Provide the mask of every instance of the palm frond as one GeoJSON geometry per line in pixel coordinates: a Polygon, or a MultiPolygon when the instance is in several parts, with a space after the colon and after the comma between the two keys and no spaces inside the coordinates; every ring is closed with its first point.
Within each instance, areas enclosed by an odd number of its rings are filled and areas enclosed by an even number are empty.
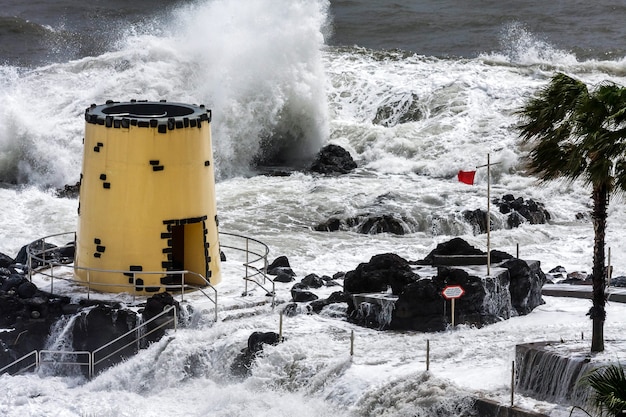
{"type": "Polygon", "coordinates": [[[591,387],[593,391],[592,401],[594,406],[601,410],[605,410],[609,412],[611,416],[623,415],[626,410],[626,377],[623,366],[614,364],[595,369],[588,374],[584,376],[581,382],[591,387]]]}

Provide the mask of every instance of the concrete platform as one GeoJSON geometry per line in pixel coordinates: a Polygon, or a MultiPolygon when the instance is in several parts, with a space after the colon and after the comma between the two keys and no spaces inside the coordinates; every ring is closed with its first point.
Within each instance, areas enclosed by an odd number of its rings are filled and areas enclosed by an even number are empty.
{"type": "MultiPolygon", "coordinates": [[[[580,285],[558,284],[545,284],[542,289],[542,295],[548,296],[565,297],[591,299],[592,297],[592,285],[580,285]]],[[[615,302],[626,303],[626,288],[616,287],[610,287],[607,291],[607,302],[615,302]]]]}

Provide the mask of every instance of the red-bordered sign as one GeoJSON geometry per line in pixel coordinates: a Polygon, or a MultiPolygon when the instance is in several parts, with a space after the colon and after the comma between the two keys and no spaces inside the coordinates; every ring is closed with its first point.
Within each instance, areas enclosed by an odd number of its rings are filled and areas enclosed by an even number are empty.
{"type": "Polygon", "coordinates": [[[450,299],[455,299],[459,298],[464,295],[465,291],[460,285],[449,285],[444,288],[442,292],[443,297],[449,300],[450,299]]]}

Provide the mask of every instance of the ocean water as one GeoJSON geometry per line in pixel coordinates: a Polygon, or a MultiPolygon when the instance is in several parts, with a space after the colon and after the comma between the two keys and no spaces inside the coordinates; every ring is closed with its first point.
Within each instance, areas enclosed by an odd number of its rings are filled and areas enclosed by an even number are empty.
{"type": "MultiPolygon", "coordinates": [[[[393,252],[411,260],[422,258],[439,243],[459,236],[485,251],[486,235],[475,235],[460,212],[487,207],[487,169],[479,167],[473,187],[457,182],[455,173],[484,165],[491,158],[491,198],[509,194],[544,203],[552,218],[549,224],[507,229],[499,212],[491,238],[491,247],[541,262],[544,272],[560,264],[570,271],[591,271],[593,237],[590,190],[577,183],[538,184],[524,169],[525,150],[518,137],[516,111],[559,70],[593,85],[606,79],[626,86],[626,7],[609,1],[478,1],[461,4],[449,0],[420,2],[237,0],[80,2],[69,0],[57,2],[2,1],[0,26],[0,251],[14,257],[21,246],[40,237],[76,229],[77,200],[56,197],[53,189],[79,181],[85,111],[89,104],[139,99],[202,103],[213,110],[212,129],[217,177],[217,200],[221,230],[252,236],[270,245],[271,256],[287,255],[298,276],[350,270],[378,253],[393,252]],[[312,226],[333,216],[348,217],[364,213],[393,215],[403,220],[407,235],[363,235],[351,230],[329,233],[312,231],[312,226]],[[360,166],[353,174],[324,178],[301,171],[327,142],[345,147],[360,166]],[[259,176],[267,164],[294,171],[290,176],[259,176]]],[[[309,415],[429,415],[423,397],[454,408],[457,388],[446,380],[452,372],[424,376],[406,347],[399,349],[407,364],[384,361],[384,347],[409,346],[424,336],[367,333],[381,344],[369,343],[373,358],[362,367],[351,368],[341,356],[322,353],[350,326],[343,322],[301,318],[298,342],[276,350],[249,381],[228,386],[224,368],[212,370],[217,358],[196,375],[188,375],[174,354],[147,356],[150,375],[137,375],[142,358],[114,369],[86,387],[52,377],[1,377],[1,385],[18,387],[3,405],[4,415],[132,415],[143,406],[150,416],[160,411],[148,405],[167,392],[164,408],[175,416],[182,395],[198,407],[182,407],[186,415],[291,415],[305,411],[309,415]],[[407,408],[383,413],[383,398],[402,398],[407,408]],[[322,335],[311,348],[303,341],[306,334],[322,335]],[[410,396],[419,386],[433,395],[410,396]],[[340,381],[326,389],[325,379],[340,381]],[[53,409],[42,414],[46,402],[53,409]],[[378,378],[368,376],[382,368],[378,378]]],[[[216,347],[205,355],[223,357],[236,354],[244,333],[275,322],[276,314],[260,311],[260,318],[185,333],[172,343],[200,351],[208,344],[216,347]]],[[[611,248],[614,275],[626,275],[623,199],[616,195],[609,206],[607,246],[611,248]]],[[[584,315],[585,301],[572,301],[581,323],[564,322],[555,332],[579,333],[591,327],[584,315]]],[[[524,335],[505,336],[512,352],[514,343],[548,336],[544,330],[532,328],[531,322],[522,324],[524,335]]],[[[501,395],[509,377],[504,373],[486,374],[483,388],[501,395]]],[[[464,329],[463,338],[490,343],[497,330],[464,329]]],[[[546,312],[568,311],[570,304],[550,300],[546,312]]],[[[618,335],[624,323],[611,324],[607,333],[618,335]]],[[[471,344],[476,349],[458,358],[476,356],[481,345],[471,344]]],[[[454,337],[438,335],[453,346],[454,337]]],[[[496,329],[504,334],[507,322],[496,329]]],[[[437,415],[456,415],[446,410],[437,415]]]]}

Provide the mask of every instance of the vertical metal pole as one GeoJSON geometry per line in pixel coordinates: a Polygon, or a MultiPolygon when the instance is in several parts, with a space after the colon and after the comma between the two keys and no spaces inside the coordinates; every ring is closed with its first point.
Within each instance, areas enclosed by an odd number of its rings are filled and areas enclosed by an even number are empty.
{"type": "Polygon", "coordinates": [[[186,274],[184,270],[183,272],[180,273],[181,277],[181,302],[185,301],[184,300],[184,296],[185,278],[186,274]]]}
{"type": "Polygon", "coordinates": [[[519,243],[517,243],[516,246],[516,258],[519,259],[519,243]]]}
{"type": "Polygon", "coordinates": [[[32,258],[29,247],[27,247],[27,254],[28,254],[27,258],[28,276],[29,281],[32,282],[32,258]]]}
{"type": "Polygon", "coordinates": [[[350,353],[351,359],[354,355],[354,341],[355,339],[354,330],[351,331],[350,344],[350,353]]]}
{"type": "Polygon", "coordinates": [[[216,290],[215,292],[215,307],[214,311],[215,311],[214,315],[215,321],[216,323],[218,320],[218,295],[216,290]]]}
{"type": "Polygon", "coordinates": [[[487,157],[487,276],[490,276],[490,261],[491,263],[490,256],[490,155],[488,152],[487,157]]]}
{"type": "Polygon", "coordinates": [[[515,361],[512,361],[511,381],[511,407],[513,407],[514,403],[515,383],[515,361]]]}
{"type": "Polygon", "coordinates": [[[283,335],[282,337],[283,331],[283,313],[281,310],[279,317],[279,341],[280,343],[283,339],[283,335]]]}
{"type": "Polygon", "coordinates": [[[426,370],[429,371],[430,363],[430,342],[428,338],[426,341],[426,370]]]}
{"type": "Polygon", "coordinates": [[[451,301],[451,319],[452,327],[455,327],[455,298],[452,298],[451,301]]]}
{"type": "Polygon", "coordinates": [[[246,265],[245,263],[246,269],[246,280],[248,277],[249,257],[249,241],[247,237],[246,240],[246,265]]]}
{"type": "Polygon", "coordinates": [[[245,243],[246,247],[245,252],[246,256],[245,269],[245,279],[244,277],[245,284],[244,295],[248,296],[248,289],[247,291],[248,285],[248,258],[249,254],[248,249],[248,239],[247,237],[245,243]]]}
{"type": "Polygon", "coordinates": [[[174,314],[174,329],[175,333],[177,331],[178,323],[178,317],[177,313],[176,308],[177,307],[173,306],[172,307],[174,314]]]}

